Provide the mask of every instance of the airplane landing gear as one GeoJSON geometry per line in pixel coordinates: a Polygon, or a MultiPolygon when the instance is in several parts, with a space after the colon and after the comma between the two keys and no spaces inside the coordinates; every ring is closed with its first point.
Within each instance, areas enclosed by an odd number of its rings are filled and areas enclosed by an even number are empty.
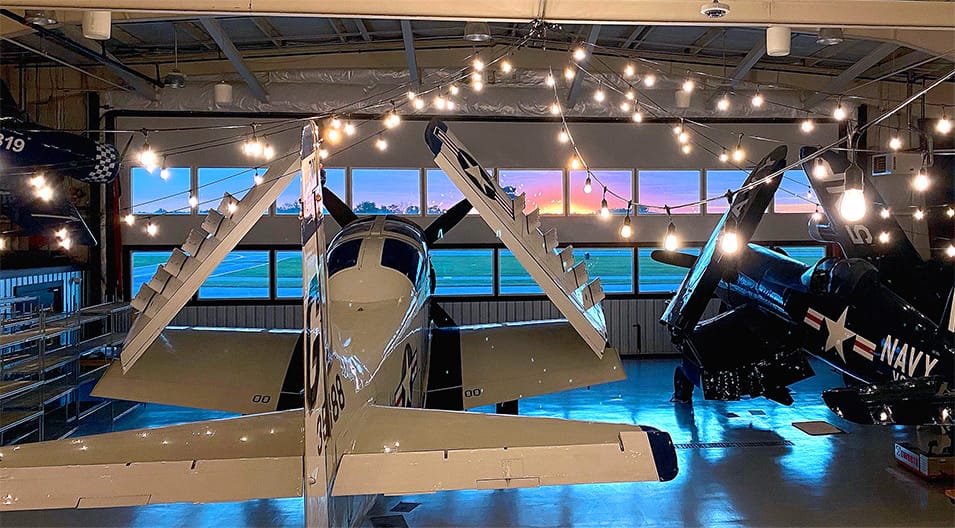
{"type": "Polygon", "coordinates": [[[694,387],[693,383],[685,374],[681,366],[676,366],[674,373],[674,391],[670,401],[676,403],[691,404],[694,387]]]}

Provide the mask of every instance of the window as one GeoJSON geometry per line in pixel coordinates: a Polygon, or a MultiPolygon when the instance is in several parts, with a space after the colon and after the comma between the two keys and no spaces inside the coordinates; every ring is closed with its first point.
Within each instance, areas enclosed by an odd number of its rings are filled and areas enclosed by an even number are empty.
{"type": "Polygon", "coordinates": [[[357,264],[361,245],[363,238],[356,238],[341,243],[334,246],[330,252],[328,258],[328,272],[330,276],[342,270],[353,267],[357,264]]]}
{"type": "Polygon", "coordinates": [[[449,249],[447,250],[431,250],[430,255],[431,263],[435,272],[435,295],[493,295],[493,249],[449,249]]]}
{"type": "Polygon", "coordinates": [[[611,214],[626,214],[627,200],[632,199],[632,170],[596,170],[592,172],[596,179],[592,179],[592,190],[590,194],[584,193],[584,186],[588,173],[584,171],[571,171],[570,176],[570,214],[594,214],[599,213],[603,194],[603,188],[597,179],[615,193],[625,196],[626,199],[622,200],[608,193],[606,197],[611,214]]]}
{"type": "Polygon", "coordinates": [[[574,248],[574,257],[576,262],[584,262],[590,279],[600,277],[603,290],[607,293],[629,293],[633,291],[633,250],[626,248],[574,248]]]}
{"type": "Polygon", "coordinates": [[[199,289],[199,299],[236,299],[269,298],[269,251],[232,251],[221,262],[205,282],[199,289]]]}
{"type": "Polygon", "coordinates": [[[132,251],[130,261],[130,298],[134,298],[142,285],[151,279],[160,265],[165,264],[171,254],[171,251],[132,251]]]}
{"type": "Polygon", "coordinates": [[[225,192],[232,194],[237,200],[241,200],[249,188],[255,185],[254,177],[257,171],[260,176],[265,174],[266,169],[261,168],[257,169],[245,167],[200,167],[198,171],[198,198],[199,202],[198,213],[205,214],[211,209],[217,208],[225,192]]]}
{"type": "Polygon", "coordinates": [[[809,266],[813,266],[820,260],[825,257],[825,246],[782,246],[780,249],[788,255],[789,257],[804,263],[809,266]]]}
{"type": "Polygon", "coordinates": [[[301,251],[276,251],[276,262],[275,266],[276,284],[276,298],[301,298],[303,294],[303,288],[302,255],[301,251]]]}
{"type": "Polygon", "coordinates": [[[525,170],[499,169],[499,175],[500,185],[509,196],[514,197],[526,192],[526,198],[524,212],[528,213],[539,207],[541,214],[560,215],[564,214],[563,203],[563,170],[525,170]]]}
{"type": "MultiPolygon", "coordinates": [[[[301,185],[301,172],[298,170],[294,178],[276,200],[275,209],[276,214],[294,214],[296,215],[300,213],[301,185]]],[[[345,191],[345,168],[326,168],[326,181],[325,185],[340,198],[344,201],[346,200],[345,191]]],[[[323,212],[328,212],[323,207],[323,212]]]]}
{"type": "MultiPolygon", "coordinates": [[[[639,203],[657,206],[669,205],[674,206],[681,204],[695,202],[700,199],[700,170],[642,170],[638,172],[639,194],[639,203]]],[[[691,207],[673,209],[672,214],[696,214],[700,212],[699,204],[691,207]]],[[[664,210],[655,208],[651,209],[641,207],[637,213],[642,214],[665,214],[664,210]]]]}
{"type": "Polygon", "coordinates": [[[415,215],[420,214],[420,171],[416,169],[352,169],[352,207],[354,212],[360,214],[406,214],[415,215]]]}
{"type": "Polygon", "coordinates": [[[381,266],[393,269],[405,275],[409,280],[413,284],[417,282],[421,261],[421,253],[416,247],[405,241],[391,238],[386,238],[383,244],[381,258],[381,266]]]}
{"type": "Polygon", "coordinates": [[[188,201],[191,187],[191,169],[187,167],[168,168],[168,178],[162,179],[158,171],[152,173],[141,167],[133,167],[130,174],[131,180],[131,204],[133,214],[190,214],[190,209],[188,201]]]}
{"type": "Polygon", "coordinates": [[[499,251],[498,261],[499,265],[499,290],[501,294],[543,294],[543,290],[537,284],[531,276],[527,273],[511,251],[503,249],[499,251]]]}
{"type": "MultiPolygon", "coordinates": [[[[709,198],[716,196],[724,195],[727,190],[736,190],[740,188],[747,177],[749,173],[743,170],[706,170],[706,197],[709,198]]],[[[710,213],[723,214],[728,208],[728,202],[723,199],[706,202],[706,212],[710,213]]]]}
{"type": "Polygon", "coordinates": [[[816,208],[815,204],[817,200],[804,170],[789,170],[784,173],[782,181],[775,195],[773,209],[775,213],[813,213],[816,208]]]}
{"type": "MultiPolygon", "coordinates": [[[[464,198],[464,196],[457,187],[447,176],[443,170],[437,169],[429,169],[426,171],[427,183],[427,206],[426,210],[428,215],[438,215],[443,213],[464,198]]],[[[477,214],[476,210],[472,208],[469,214],[477,214]]]]}
{"type": "MultiPolygon", "coordinates": [[[[675,292],[679,287],[688,270],[684,268],[661,263],[651,259],[650,255],[653,250],[662,248],[640,248],[638,252],[638,264],[639,292],[644,293],[650,293],[675,292]]],[[[676,251],[689,254],[699,255],[699,248],[681,248],[676,251]]]]}

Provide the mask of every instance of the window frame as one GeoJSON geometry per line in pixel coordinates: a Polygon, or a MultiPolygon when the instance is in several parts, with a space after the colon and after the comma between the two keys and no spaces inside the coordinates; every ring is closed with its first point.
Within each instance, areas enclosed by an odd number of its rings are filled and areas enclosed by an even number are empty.
{"type": "MultiPolygon", "coordinates": [[[[574,213],[571,211],[573,186],[572,173],[577,172],[587,173],[585,169],[577,170],[569,170],[565,169],[566,179],[565,216],[569,218],[575,218],[599,215],[599,210],[595,213],[574,213]]],[[[631,203],[635,204],[638,203],[636,196],[638,182],[637,177],[638,169],[632,167],[610,168],[595,168],[591,167],[590,171],[594,173],[606,171],[626,171],[630,172],[630,187],[631,203]]],[[[593,187],[592,193],[602,193],[602,188],[593,187]]],[[[625,216],[625,213],[615,213],[611,212],[609,216],[625,216]]]]}
{"type": "MultiPolygon", "coordinates": [[[[493,175],[497,184],[503,188],[501,181],[501,171],[517,171],[536,172],[552,171],[561,173],[560,179],[562,188],[560,193],[562,204],[561,213],[541,213],[541,217],[567,217],[569,209],[569,174],[567,168],[548,167],[540,168],[523,167],[519,168],[495,168],[493,175]]],[[[517,192],[517,197],[521,194],[517,192]]],[[[586,216],[584,215],[574,215],[577,216],[586,216]]],[[[528,213],[533,210],[532,208],[528,213]]]]}
{"type": "Polygon", "coordinates": [[[356,167],[348,167],[346,171],[346,186],[348,197],[346,203],[353,212],[355,204],[354,195],[355,186],[354,183],[354,171],[371,170],[375,170],[384,171],[388,170],[407,171],[418,171],[418,195],[417,204],[419,211],[418,213],[355,213],[359,214],[373,216],[384,216],[389,214],[397,216],[416,218],[425,216],[424,211],[426,188],[425,190],[426,182],[425,168],[419,167],[379,167],[360,166],[356,167]]]}
{"type": "MultiPolygon", "coordinates": [[[[634,169],[635,173],[633,195],[634,210],[631,214],[636,216],[641,214],[636,210],[636,206],[642,203],[643,198],[640,193],[640,184],[643,172],[697,172],[699,176],[698,181],[697,201],[702,201],[705,197],[705,169],[701,167],[699,168],[679,168],[667,167],[663,168],[651,167],[638,167],[634,169]]],[[[688,217],[705,215],[702,203],[697,212],[686,213],[682,213],[675,209],[672,214],[688,217]]],[[[641,213],[650,216],[662,215],[666,214],[662,209],[657,213],[641,213]]],[[[659,204],[662,205],[679,205],[678,202],[673,204],[659,204]]]]}

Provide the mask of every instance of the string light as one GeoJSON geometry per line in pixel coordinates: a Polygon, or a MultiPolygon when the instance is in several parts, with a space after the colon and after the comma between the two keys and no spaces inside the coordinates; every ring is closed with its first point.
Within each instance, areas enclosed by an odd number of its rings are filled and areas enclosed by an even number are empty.
{"type": "Polygon", "coordinates": [[[629,112],[631,108],[631,104],[627,101],[622,101],[620,104],[620,110],[624,112],[629,112]]]}
{"type": "Polygon", "coordinates": [[[44,174],[37,174],[28,180],[29,185],[37,189],[41,188],[41,187],[45,186],[46,182],[44,174]]]}
{"type": "Polygon", "coordinates": [[[632,205],[632,202],[628,202],[627,209],[627,213],[622,225],[619,231],[620,236],[628,239],[632,236],[633,232],[631,225],[631,218],[630,213],[632,205]]]}
{"type": "Polygon", "coordinates": [[[687,155],[691,153],[692,149],[691,145],[688,143],[681,145],[681,150],[684,155],[687,155]]]}
{"type": "Polygon", "coordinates": [[[683,92],[688,93],[692,93],[695,88],[695,82],[692,78],[686,78],[683,82],[681,87],[683,92]]]}
{"type": "Polygon", "coordinates": [[[7,238],[3,237],[0,237],[0,251],[4,251],[7,250],[8,246],[8,242],[7,238]]]}
{"type": "Polygon", "coordinates": [[[559,104],[555,102],[550,105],[550,113],[554,115],[556,115],[560,113],[560,108],[559,104]]]}
{"type": "Polygon", "coordinates": [[[743,134],[740,134],[739,136],[737,145],[733,152],[732,157],[735,162],[742,162],[745,158],[745,152],[743,148],[741,143],[743,138],[743,134]]]}
{"type": "Polygon", "coordinates": [[[943,114],[941,118],[937,121],[935,127],[936,131],[942,134],[946,135],[950,133],[953,127],[952,122],[945,111],[945,109],[943,106],[943,114]]]}
{"type": "Polygon", "coordinates": [[[579,170],[581,167],[581,163],[578,157],[574,156],[575,157],[572,157],[569,163],[571,169],[574,170],[579,170]]]}
{"type": "Polygon", "coordinates": [[[634,91],[632,90],[628,90],[625,94],[626,99],[631,101],[635,100],[636,96],[634,91]]]}
{"type": "Polygon", "coordinates": [[[436,95],[433,100],[434,107],[439,110],[445,110],[447,107],[447,99],[441,95],[436,95]]]}
{"type": "Polygon", "coordinates": [[[148,141],[148,136],[146,131],[143,131],[144,141],[139,154],[139,162],[150,173],[155,170],[158,159],[156,154],[151,147],[148,141]]]}
{"type": "Polygon", "coordinates": [[[725,228],[720,241],[721,251],[725,254],[731,255],[736,253],[739,249],[739,241],[737,233],[731,229],[725,228]]]}
{"type": "Polygon", "coordinates": [[[685,130],[681,130],[681,131],[678,135],[678,143],[686,145],[689,141],[689,134],[685,130]]]}
{"type": "Polygon", "coordinates": [[[243,145],[242,150],[245,155],[251,157],[261,157],[263,150],[263,145],[259,140],[256,133],[256,125],[252,124],[252,133],[248,140],[243,145]]]}
{"type": "Polygon", "coordinates": [[[827,164],[822,157],[817,157],[814,162],[813,171],[812,170],[813,177],[818,179],[825,178],[829,176],[829,169],[827,164]]]}
{"type": "Polygon", "coordinates": [[[406,95],[409,101],[414,101],[417,97],[416,93],[413,91],[409,90],[406,95]]]}
{"type": "Polygon", "coordinates": [[[567,132],[565,130],[561,130],[558,135],[558,139],[560,143],[567,143],[569,140],[569,136],[567,132]]]}
{"type": "Polygon", "coordinates": [[[161,179],[166,180],[170,177],[170,173],[166,165],[166,158],[167,157],[163,156],[162,161],[160,172],[160,175],[161,179]]]}
{"type": "Polygon", "coordinates": [[[822,212],[818,206],[817,205],[814,212],[812,215],[812,220],[817,222],[822,220],[823,216],[822,212]]]}
{"type": "Polygon", "coordinates": [[[903,145],[902,140],[898,135],[893,135],[889,140],[888,144],[889,148],[893,150],[893,151],[897,151],[901,149],[903,145]]]}
{"type": "Polygon", "coordinates": [[[573,52],[573,57],[575,61],[579,62],[585,59],[587,55],[585,49],[581,46],[577,46],[573,52]]]}
{"type": "Polygon", "coordinates": [[[449,87],[449,91],[451,95],[458,95],[460,90],[458,86],[455,84],[451,84],[449,87]]]}
{"type": "Polygon", "coordinates": [[[254,174],[253,179],[255,185],[261,185],[264,181],[264,180],[263,176],[259,174],[258,169],[256,169],[254,174]]]}
{"type": "Polygon", "coordinates": [[[590,194],[592,191],[592,184],[591,177],[588,175],[585,181],[583,189],[585,194],[590,194]]]}
{"type": "Polygon", "coordinates": [[[596,102],[601,103],[605,101],[606,95],[603,89],[598,87],[598,89],[594,92],[593,97],[596,102]]]}
{"type": "Polygon", "coordinates": [[[883,244],[887,244],[890,240],[890,236],[888,232],[884,231],[881,231],[879,235],[879,242],[883,244]]]}
{"type": "Polygon", "coordinates": [[[129,213],[123,217],[123,221],[129,226],[133,226],[135,222],[135,217],[133,214],[129,213]]]}
{"type": "Polygon", "coordinates": [[[512,65],[509,61],[505,59],[505,60],[501,61],[500,66],[502,73],[507,74],[511,73],[513,69],[512,65]]]}
{"type": "Polygon", "coordinates": [[[72,246],[72,241],[69,237],[65,237],[58,241],[58,245],[65,250],[69,250],[72,246]]]}
{"type": "Polygon", "coordinates": [[[601,202],[600,212],[600,216],[605,219],[609,217],[610,213],[606,197],[607,193],[607,188],[605,185],[603,189],[603,194],[601,202]]]}
{"type": "Polygon", "coordinates": [[[860,166],[854,162],[845,171],[844,189],[840,204],[840,213],[845,220],[852,222],[860,220],[865,216],[867,208],[866,202],[862,187],[863,183],[863,172],[860,166]]]}
{"type": "Polygon", "coordinates": [[[481,57],[475,57],[472,62],[472,67],[475,72],[479,72],[483,71],[485,66],[484,62],[479,58],[481,57]]]}
{"type": "Polygon", "coordinates": [[[632,121],[636,122],[637,123],[641,123],[643,120],[643,114],[641,110],[638,106],[632,115],[632,121]]]}
{"type": "Polygon", "coordinates": [[[646,87],[653,87],[655,84],[656,80],[656,76],[652,73],[647,73],[643,78],[643,82],[646,87]]]}
{"type": "Polygon", "coordinates": [[[151,222],[149,223],[148,223],[145,229],[146,233],[150,236],[155,236],[158,232],[158,226],[151,222]]]}
{"type": "Polygon", "coordinates": [[[237,209],[237,205],[235,201],[230,201],[227,206],[227,210],[230,214],[235,213],[237,209]]]}
{"type": "Polygon", "coordinates": [[[730,100],[728,95],[724,94],[717,102],[717,109],[721,111],[726,111],[730,108],[731,104],[730,100]]]}
{"type": "Polygon", "coordinates": [[[724,163],[726,163],[729,159],[729,155],[725,148],[723,148],[719,156],[719,160],[724,163]]]}
{"type": "Polygon", "coordinates": [[[546,86],[550,87],[554,86],[556,82],[554,77],[553,74],[549,73],[548,74],[545,78],[545,82],[546,86]]]}
{"type": "Polygon", "coordinates": [[[384,151],[388,148],[388,144],[386,140],[382,138],[378,138],[375,142],[375,147],[380,151],[384,151]]]}
{"type": "Polygon", "coordinates": [[[672,220],[669,206],[665,206],[668,217],[671,217],[664,240],[664,249],[671,252],[675,251],[679,246],[679,240],[677,236],[676,227],[672,220]]]}
{"type": "Polygon", "coordinates": [[[52,188],[48,185],[44,185],[35,191],[36,196],[45,202],[49,202],[53,197],[54,193],[52,188]]]}
{"type": "Polygon", "coordinates": [[[471,87],[474,92],[480,92],[483,90],[484,84],[482,80],[478,79],[479,80],[472,80],[471,87]]]}
{"type": "Polygon", "coordinates": [[[954,245],[950,243],[946,248],[945,250],[946,256],[951,257],[949,258],[955,257],[955,245],[954,245]]]}
{"type": "Polygon", "coordinates": [[[339,129],[342,127],[342,123],[341,119],[337,117],[333,117],[330,121],[330,126],[334,129],[339,129]]]}
{"type": "Polygon", "coordinates": [[[811,133],[815,127],[814,123],[812,119],[806,119],[801,122],[801,129],[803,133],[811,133]]]}
{"type": "Polygon", "coordinates": [[[401,119],[396,110],[394,104],[392,104],[392,109],[386,116],[384,120],[384,124],[386,128],[394,128],[400,124],[401,119]]]}
{"type": "Polygon", "coordinates": [[[633,64],[628,63],[624,68],[624,76],[627,78],[632,78],[635,76],[636,70],[633,64]]]}
{"type": "Polygon", "coordinates": [[[925,174],[924,169],[918,172],[912,181],[912,186],[915,190],[919,192],[923,192],[927,190],[930,184],[930,180],[926,173],[925,174]]]}
{"type": "MultiPolygon", "coordinates": [[[[336,128],[333,127],[326,130],[324,135],[326,140],[333,144],[337,143],[341,140],[342,136],[341,132],[336,128]]],[[[387,119],[386,124],[387,126],[387,119]]]]}
{"type": "Polygon", "coordinates": [[[913,214],[913,218],[916,220],[923,220],[925,216],[925,214],[923,210],[919,208],[918,207],[913,214]]]}
{"type": "Polygon", "coordinates": [[[757,87],[756,93],[752,96],[751,103],[754,108],[758,108],[762,107],[765,101],[763,96],[757,87]]]}
{"type": "Polygon", "coordinates": [[[319,149],[318,154],[319,152],[319,157],[320,159],[324,159],[328,158],[330,152],[326,149],[319,149]]]}
{"type": "Polygon", "coordinates": [[[838,121],[842,121],[846,119],[848,114],[846,110],[840,101],[837,106],[833,113],[833,117],[838,121]]]}
{"type": "Polygon", "coordinates": [[[67,230],[65,227],[61,227],[56,231],[54,232],[54,236],[59,239],[63,239],[67,237],[67,230]]]}
{"type": "Polygon", "coordinates": [[[569,66],[567,66],[564,70],[564,75],[565,79],[570,80],[571,80],[575,77],[576,73],[574,69],[569,66]]]}
{"type": "Polygon", "coordinates": [[[889,209],[887,208],[882,208],[880,212],[880,217],[884,219],[888,219],[890,217],[891,213],[889,209]]]}
{"type": "Polygon", "coordinates": [[[188,202],[191,208],[196,208],[198,205],[198,198],[194,195],[190,195],[188,202]]]}
{"type": "Polygon", "coordinates": [[[948,207],[946,210],[946,215],[950,218],[951,218],[955,217],[955,209],[951,208],[953,207],[948,207]]]}

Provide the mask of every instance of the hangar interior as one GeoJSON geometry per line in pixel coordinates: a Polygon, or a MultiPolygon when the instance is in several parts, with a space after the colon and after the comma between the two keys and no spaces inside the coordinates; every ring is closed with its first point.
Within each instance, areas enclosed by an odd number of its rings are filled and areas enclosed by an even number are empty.
{"type": "MultiPolygon", "coordinates": [[[[558,248],[573,246],[573,259],[602,284],[606,339],[622,358],[629,379],[480,407],[476,411],[651,425],[672,435],[680,473],[671,483],[642,482],[380,496],[355,523],[365,526],[824,526],[951,526],[951,473],[929,481],[899,465],[893,444],[921,442],[916,427],[859,425],[830,411],[821,392],[858,382],[821,359],[812,359],[813,378],[792,385],[792,406],[761,397],[730,401],[670,402],[681,350],[663,319],[688,271],[652,258],[655,249],[699,257],[757,162],[779,146],[787,146],[786,167],[751,239],[811,269],[823,258],[854,256],[838,243],[811,235],[827,208],[799,161],[804,145],[849,155],[883,197],[866,214],[896,220],[899,231],[865,234],[877,251],[891,255],[903,236],[925,262],[938,262],[949,281],[932,289],[938,303],[951,296],[955,178],[950,120],[955,102],[955,4],[948,1],[730,1],[701,7],[729,9],[723,18],[707,18],[698,2],[641,0],[594,5],[586,2],[430,6],[416,0],[384,6],[266,2],[236,9],[200,0],[193,5],[127,0],[112,3],[17,0],[0,11],[0,71],[4,84],[3,121],[65,131],[116,147],[120,161],[117,179],[104,184],[68,179],[48,192],[67,196],[89,232],[50,230],[28,233],[8,211],[0,217],[0,371],[0,445],[8,446],[236,416],[225,412],[96,397],[89,392],[112,363],[118,369],[124,340],[142,310],[129,303],[206,219],[283,174],[295,176],[168,322],[173,328],[299,330],[307,327],[309,288],[303,266],[303,130],[317,123],[323,182],[355,215],[395,215],[424,229],[465,197],[425,143],[430,120],[442,119],[510,198],[525,193],[525,214],[539,208],[541,230],[556,229],[558,248]],[[836,431],[805,433],[793,423],[825,423],[836,431]]],[[[429,249],[436,304],[459,326],[567,318],[476,207],[429,249]]],[[[205,504],[94,503],[86,508],[0,513],[2,525],[312,525],[299,497],[205,504]]],[[[35,178],[67,167],[36,158],[34,174],[12,173],[4,178],[35,178]]],[[[710,294],[702,319],[728,311],[710,294]]],[[[328,215],[320,228],[331,241],[342,227],[328,215]]],[[[739,335],[718,336],[727,351],[739,335]]]]}

